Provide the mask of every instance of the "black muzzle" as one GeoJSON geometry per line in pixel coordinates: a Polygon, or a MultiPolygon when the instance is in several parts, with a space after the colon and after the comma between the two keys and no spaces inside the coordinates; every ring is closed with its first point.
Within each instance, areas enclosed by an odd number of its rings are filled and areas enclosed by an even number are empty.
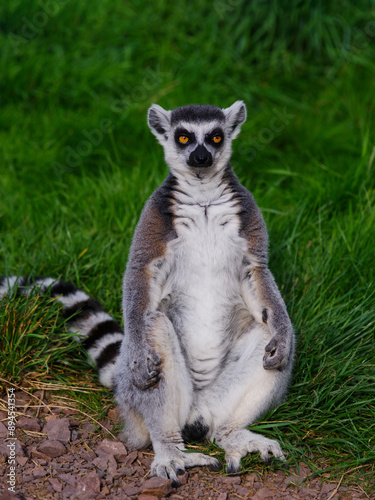
{"type": "Polygon", "coordinates": [[[202,145],[200,145],[189,155],[188,165],[192,167],[199,168],[206,168],[212,166],[213,161],[211,153],[202,145]]]}

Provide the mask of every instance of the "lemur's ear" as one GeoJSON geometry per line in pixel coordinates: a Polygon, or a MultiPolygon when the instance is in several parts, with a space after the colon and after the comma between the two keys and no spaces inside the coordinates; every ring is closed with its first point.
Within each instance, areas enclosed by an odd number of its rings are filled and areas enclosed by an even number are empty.
{"type": "Polygon", "coordinates": [[[158,141],[162,144],[168,139],[170,128],[170,123],[171,111],[167,111],[157,104],[153,104],[148,111],[148,124],[153,134],[157,137],[158,141]]]}
{"type": "Polygon", "coordinates": [[[246,109],[244,102],[239,100],[229,107],[222,110],[225,116],[226,127],[232,140],[237,136],[240,131],[241,125],[245,122],[247,114],[246,109]]]}

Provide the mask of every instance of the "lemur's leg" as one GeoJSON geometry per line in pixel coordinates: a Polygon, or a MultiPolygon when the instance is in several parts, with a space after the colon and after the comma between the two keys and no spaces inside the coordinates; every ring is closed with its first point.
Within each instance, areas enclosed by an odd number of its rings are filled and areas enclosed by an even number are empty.
{"type": "Polygon", "coordinates": [[[201,411],[204,422],[208,424],[209,432],[208,437],[224,449],[228,473],[240,471],[240,459],[249,453],[260,452],[262,460],[268,460],[270,452],[276,457],[281,459],[285,458],[278,442],[249,431],[245,427],[252,423],[268,409],[279,403],[282,399],[286,391],[292,368],[292,359],[282,371],[276,370],[265,370],[263,366],[264,349],[270,339],[270,333],[266,326],[255,323],[255,326],[241,336],[237,341],[218,380],[200,395],[198,406],[201,411]]]}
{"type": "Polygon", "coordinates": [[[151,474],[171,479],[174,486],[180,485],[176,474],[184,472],[185,468],[200,465],[210,465],[214,468],[221,467],[216,459],[199,453],[184,453],[185,448],[181,434],[181,430],[187,421],[193,398],[193,387],[178,340],[171,322],[162,312],[149,313],[148,323],[152,324],[153,332],[149,332],[151,334],[153,347],[162,360],[159,381],[154,385],[146,389],[139,389],[133,382],[128,367],[130,362],[129,355],[130,350],[125,339],[120,355],[116,380],[116,398],[123,411],[125,419],[125,427],[130,421],[130,427],[126,433],[129,441],[138,447],[142,444],[147,444],[147,437],[150,436],[155,454],[151,474]]]}

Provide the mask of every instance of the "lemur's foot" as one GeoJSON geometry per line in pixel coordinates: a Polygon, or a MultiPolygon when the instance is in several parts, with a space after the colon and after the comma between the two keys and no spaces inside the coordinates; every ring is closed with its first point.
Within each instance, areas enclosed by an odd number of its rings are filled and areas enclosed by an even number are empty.
{"type": "Polygon", "coordinates": [[[285,457],[279,443],[275,440],[270,439],[258,434],[256,434],[245,429],[233,431],[218,441],[219,446],[225,450],[226,468],[226,473],[231,474],[239,472],[241,468],[240,463],[241,458],[245,456],[249,453],[254,453],[259,452],[263,461],[268,462],[270,461],[270,454],[279,459],[285,462],[285,457]]]}
{"type": "Polygon", "coordinates": [[[197,466],[209,466],[212,470],[216,471],[220,470],[222,466],[218,460],[212,457],[199,453],[191,453],[182,451],[174,446],[164,446],[161,451],[157,452],[152,463],[151,472],[151,476],[158,476],[164,478],[171,479],[173,488],[181,485],[177,475],[184,474],[186,468],[197,466]]]}

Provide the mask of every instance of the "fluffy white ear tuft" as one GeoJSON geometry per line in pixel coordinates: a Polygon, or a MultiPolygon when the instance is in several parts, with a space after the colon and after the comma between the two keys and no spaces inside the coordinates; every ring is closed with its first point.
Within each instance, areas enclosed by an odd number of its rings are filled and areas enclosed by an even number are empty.
{"type": "Polygon", "coordinates": [[[162,144],[168,139],[170,128],[170,121],[171,111],[163,109],[162,107],[154,103],[148,110],[148,124],[153,134],[157,137],[158,141],[162,144]]]}
{"type": "Polygon", "coordinates": [[[246,106],[242,100],[237,101],[229,107],[222,110],[225,116],[226,125],[231,139],[234,139],[238,135],[240,131],[241,125],[245,122],[247,115],[246,106]]]}

